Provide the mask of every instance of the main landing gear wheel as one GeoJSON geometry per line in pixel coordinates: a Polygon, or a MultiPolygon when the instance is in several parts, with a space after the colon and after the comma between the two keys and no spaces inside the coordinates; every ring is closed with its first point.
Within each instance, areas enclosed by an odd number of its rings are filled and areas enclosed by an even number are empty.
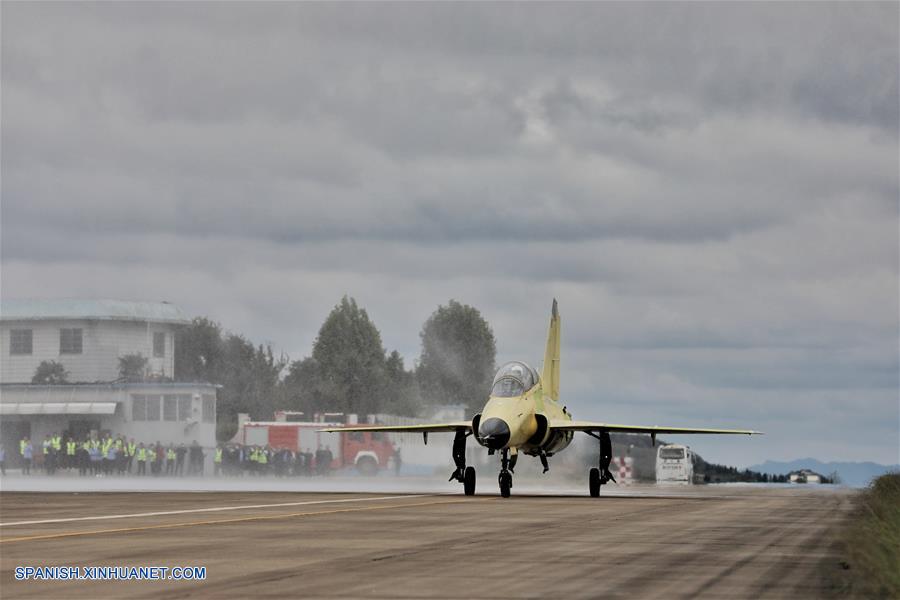
{"type": "Polygon", "coordinates": [[[499,482],[500,492],[502,497],[507,498],[510,496],[510,492],[512,485],[512,475],[507,471],[505,472],[501,472],[499,476],[499,482]]]}
{"type": "Polygon", "coordinates": [[[470,466],[465,468],[464,481],[464,492],[466,496],[470,496],[474,495],[475,491],[476,483],[476,473],[474,468],[470,466]]]}
{"type": "Polygon", "coordinates": [[[599,497],[600,491],[600,485],[601,487],[599,468],[591,468],[589,475],[589,489],[591,497],[599,497]]]}

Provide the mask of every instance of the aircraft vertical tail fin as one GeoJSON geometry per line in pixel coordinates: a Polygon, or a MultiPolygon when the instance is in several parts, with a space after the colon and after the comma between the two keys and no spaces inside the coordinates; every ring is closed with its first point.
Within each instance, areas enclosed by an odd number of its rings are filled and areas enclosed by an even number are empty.
{"type": "Polygon", "coordinates": [[[559,400],[560,354],[560,316],[558,310],[557,300],[554,298],[553,302],[550,322],[542,370],[542,376],[544,394],[548,395],[554,400],[559,400]]]}

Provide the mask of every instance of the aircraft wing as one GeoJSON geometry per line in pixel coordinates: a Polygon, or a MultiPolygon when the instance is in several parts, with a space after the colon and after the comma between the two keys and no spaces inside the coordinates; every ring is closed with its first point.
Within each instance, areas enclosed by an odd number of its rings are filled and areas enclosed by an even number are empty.
{"type": "Polygon", "coordinates": [[[760,435],[764,432],[752,430],[726,429],[692,428],[649,426],[636,426],[587,421],[570,420],[552,420],[549,424],[550,429],[562,431],[572,431],[595,432],[602,431],[622,433],[672,434],[733,434],[760,435]]]}
{"type": "Polygon", "coordinates": [[[472,430],[472,421],[457,421],[459,422],[413,425],[365,425],[345,427],[325,428],[318,431],[324,432],[384,432],[407,433],[454,432],[460,429],[472,430]]]}

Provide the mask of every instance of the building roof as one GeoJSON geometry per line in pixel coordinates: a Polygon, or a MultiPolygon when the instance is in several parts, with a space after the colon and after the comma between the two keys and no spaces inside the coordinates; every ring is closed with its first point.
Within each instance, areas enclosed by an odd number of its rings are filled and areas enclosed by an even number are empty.
{"type": "Polygon", "coordinates": [[[787,475],[814,475],[822,478],[822,475],[809,469],[804,468],[799,470],[792,471],[787,475]]]}
{"type": "MultiPolygon", "coordinates": [[[[165,390],[176,388],[200,387],[207,388],[221,388],[223,385],[207,382],[187,382],[89,382],[58,384],[40,384],[0,382],[0,390],[9,391],[24,391],[30,393],[42,393],[48,396],[54,393],[72,393],[78,390],[91,389],[111,389],[140,390],[144,389],[165,390]]],[[[4,396],[0,393],[0,403],[4,401],[4,396]]]]}
{"type": "Polygon", "coordinates": [[[64,319],[94,319],[182,324],[186,324],[191,321],[178,306],[165,302],[141,302],[101,299],[2,299],[0,303],[0,320],[7,321],[64,319]]]}

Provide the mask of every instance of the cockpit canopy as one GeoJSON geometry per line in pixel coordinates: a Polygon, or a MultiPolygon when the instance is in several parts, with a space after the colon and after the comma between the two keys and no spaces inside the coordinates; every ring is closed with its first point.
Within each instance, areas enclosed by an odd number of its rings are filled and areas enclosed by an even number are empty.
{"type": "Polygon", "coordinates": [[[504,364],[497,372],[492,385],[491,395],[498,397],[509,397],[520,396],[539,382],[540,378],[537,372],[531,367],[524,362],[515,361],[504,364]]]}

